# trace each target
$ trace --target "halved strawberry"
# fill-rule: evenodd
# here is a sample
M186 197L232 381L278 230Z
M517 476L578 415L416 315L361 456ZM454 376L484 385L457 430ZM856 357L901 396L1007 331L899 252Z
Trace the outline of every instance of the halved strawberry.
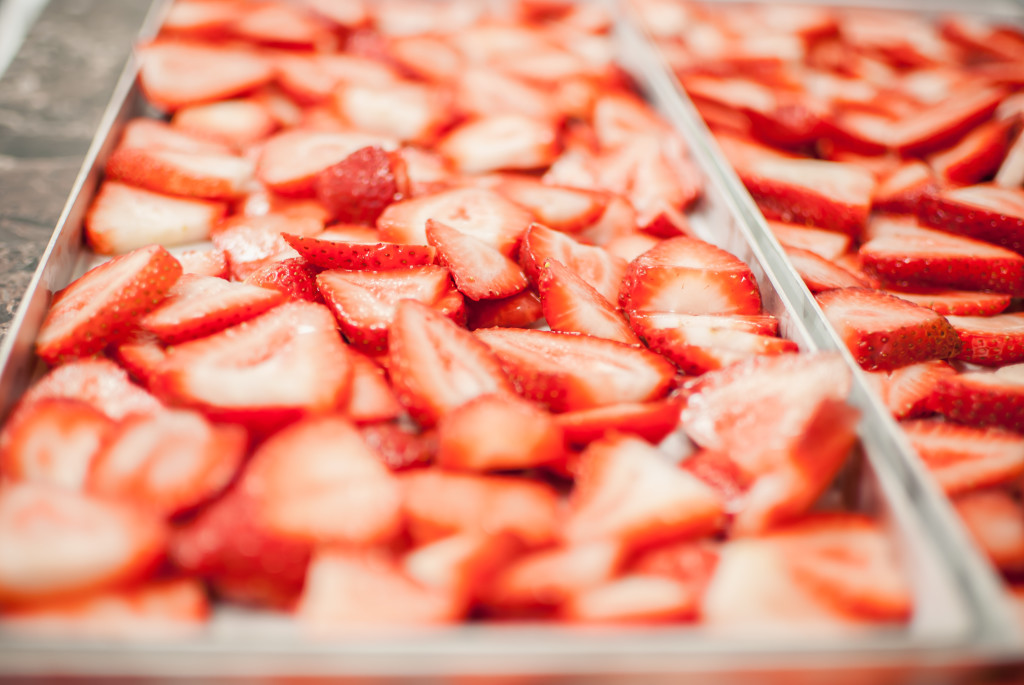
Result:
M259 54L245 48L176 41L159 41L138 48L142 62L140 73L140 83L148 101L165 110L174 110L184 106L219 100L252 91L270 80L272 76L271 64ZM217 68L211 69L210 64L216 64Z
M97 408L79 400L58 398L36 400L13 414L0 433L0 472L5 482L29 482L61 487L71 490L81 490L95 455L114 429L115 423Z
M998 369L993 372L977 372L963 373L941 381L929 402L929 408L957 422L973 426L999 426L1024 434L1024 365L1017 364Z
M514 176L510 175L502 178L495 187L499 193L528 209L534 216L536 221L552 229L571 233L582 230L600 219L608 204L608 194L598 191L548 184L542 182L529 176Z
M368 270L386 270L427 265L433 263L435 252L432 247L378 242L364 243L334 240L331 229L315 237L295 235L285 233L281 236L308 262L316 266L327 269Z
M1009 250L982 242L937 231L918 229L911 233L875 237L861 246L860 251L865 268L884 282L899 286L936 286L966 290L986 290L1011 294L1024 294L1024 257Z
M315 197L317 178L323 171L347 158L358 150L371 146L393 151L398 145L388 138L360 131L322 131L295 129L276 134L263 145L256 171L257 176L266 186L279 193L292 197Z
M784 246L784 250L792 265L811 292L815 293L838 288L861 287L868 287L868 283L853 273L811 251L792 247Z
M511 256L532 219L530 212L493 191L480 188L465 187L444 191L394 203L385 210L378 220L377 224L382 240L399 243L426 245L426 221L433 219L480 239L507 256Z
M163 404L147 391L130 380L126 371L108 359L98 358L73 361L51 370L26 391L15 410L19 412L42 400L51 399L65 399L78 400L91 405L115 421L128 416L153 414L164 410ZM14 411L10 419L14 421Z
M156 192L172 195L217 200L228 200L242 195L253 174L253 163L243 158L230 155L220 155L180 152L160 149L132 148L121 146L110 155L105 168L107 178Z
M348 394L351 376L351 363L330 311L322 305L296 301L283 304L258 317L205 338L190 341L171 348L152 382L153 391L175 403L200 409L214 420L241 421L266 429L309 413L332 409Z
M534 222L525 233L518 258L531 283L537 283L542 269L549 260L557 260L592 287L610 302L615 303L619 295L619 287L625 267L624 261L597 247L580 244L569 235L556 231Z
M555 541L559 520L559 498L554 488L542 482L514 477L451 473L435 468L409 470L398 475L404 488L403 506L412 538L422 542L435 540L457 532L474 532L494 535L504 531L513 533L528 546L543 546Z
M698 239L678 237L663 241L630 263L622 282L619 303L627 311L653 311L689 314L731 314L752 315L760 313L761 301L757 283L749 267L730 253Z
M973 316L991 316L1002 313L1010 304L1013 299L1011 295L991 292L973 292L935 288L915 288L911 290L887 290L889 294L933 310L942 315Z
M945 318L931 310L882 292L861 288L844 288L821 293L816 296L819 305L827 318L859 364L866 370L892 369L922 361L955 357L961 351L961 343L954 329Z
M176 129L199 138L227 145L235 149L243 149L266 138L277 130L278 123L268 105L257 98L246 98L229 100L186 107L177 111L171 121L171 125Z
M1024 312L990 316L948 316L947 319L961 339L963 346L957 358L963 361L989 366L996 366L1024 361Z
M993 185L983 184L946 190L926 196L921 203L918 215L922 223L947 231L1002 246L1024 255L1024 192L1017 188L1003 188Z
M475 335L492 349L521 395L548 407L555 412L570 411L626 402L641 402L660 398L666 392L675 372L671 364L646 349L590 336L526 329L496 329L477 330Z
M929 159L930 164L940 178L959 184L968 185L979 182L991 176L998 170L1007 153L1015 124L1014 120L992 120L982 124L966 135L954 146L946 150L933 154Z
M526 469L551 463L562 457L564 439L562 431L552 416L530 403L509 395L484 395L468 402L445 415L439 423L437 464L444 468L473 471L494 471Z
M562 610L561 616L570 621L606 623L637 623L648 624L692 619L697 616L700 596L693 586L663 576L636 574L627 574L599 586L584 590L571 597Z
M768 221L768 227L782 245L810 251L827 260L833 260L846 253L850 249L851 241L849 236L808 226L775 221Z
M583 279L557 260L549 257L538 271L537 286L541 300L544 316L550 328L555 331L585 334L629 344L639 344L639 340L616 307Z
M471 301L467 302L468 329L473 330L483 328L499 327L522 328L528 327L543 317L542 305L538 296L531 290L525 290L511 297L495 300L483 300L476 302Z
M980 488L1015 482L1024 472L1024 436L994 428L981 429L949 423L933 419L905 421L901 425L914 448L946 493L952 495Z
M996 489L974 491L963 494L953 500L954 507L972 536L981 549L1000 570L1018 571L1024 568L1024 508L1018 499L1008 492Z
M529 284L520 266L486 242L434 219L428 219L426 223L426 239L436 249L438 260L448 268L458 290L472 300L499 299L512 296L525 289Z
M883 370L868 372L864 376L878 393L886 407L895 418L900 419L917 416L929 412L928 404L939 383L942 379L954 376L956 372L948 362L941 360L933 360L909 365L887 371Z
M177 251L173 253L181 264L183 275L188 274L221 278L226 279L229 275L229 269L225 253L217 247L203 250L191 250Z
M398 303L394 320L389 331L389 364L392 383L400 401L420 424L431 425L449 411L480 395L511 392L512 386L492 352L478 339L437 312L420 303L406 300Z
M290 608L302 589L311 552L311 545L271 532L258 517L258 510L253 500L237 487L200 511L198 515L172 531L170 557L176 566L186 572L207 579L217 594L232 601L276 608Z
M203 240L209 237L213 226L226 214L226 207L223 203L198 199L174 197L130 186L111 180L102 183L85 218L85 234L89 245L99 254L121 254L152 244L167 246L181 245Z
M36 352L47 363L53 364L96 353L106 345L124 336L138 320L157 306L181 274L181 267L177 260L160 246L152 245L113 259L91 270L55 295L50 309L40 328L36 341Z
M4 562L0 567L0 595L6 604L53 599L120 586L142 578L153 570L164 550L166 531L160 519L123 503L103 500L64 489L26 483L6 485L0 493L0 546L4 551Z
M237 280L243 280L252 273L268 263L292 258L298 255L283 238L282 233L305 236L318 235L323 229L323 221L313 217L297 217L275 212L258 216L235 215L219 226L212 237L213 243L227 255L232 277Z
M261 266L246 276L244 283L285 295L287 299L321 303L323 300L318 289L316 278L320 270L299 257L276 261L272 261Z
M337 318L342 332L355 347L373 353L387 350L389 328L394 320L401 300L415 300L431 307L438 305L451 288L448 269L435 265L428 265L385 271L349 271L338 269L321 272L316 278L316 282L327 303Z
M315 182L316 197L328 210L332 219L344 223L373 225L387 206L407 194L407 180L404 175L404 164L398 155L389 153L379 146L368 146L357 150L340 161L327 167L317 174Z
M916 214L918 206L923 197L935 191L936 185L931 167L919 160L908 160L881 179L872 194L872 208L878 211L906 214Z
M539 169L549 166L559 153L558 131L552 122L516 114L503 114L478 118L459 125L438 144L437 149L452 161L456 169L467 174L478 174L500 170L522 170Z
M167 298L155 309L141 318L138 323L141 328L154 334L164 343L173 344L191 339L205 336L254 317L285 301L285 297L280 293L251 285L229 282L219 278L186 274L179 278L167 293Z
M403 411L382 369L376 362L352 348L349 353L353 369L350 395L344 411L350 419L357 423L366 423L396 419Z
M798 346L793 341L743 329L728 316L694 316L665 314L643 317L642 336L649 348L676 364L685 373L695 375L722 368L753 356L781 354L798 351ZM678 322L678 326L671 325Z
M254 500L258 515L270 530L281 535L311 542L356 545L387 543L400 531L400 494L398 481L372 451L352 424L342 417L331 416L305 419L282 430L263 443L256 451L241 483L242 491Z
M656 445L678 426L681 404L675 397L659 401L642 403L626 403L607 405L602 407L566 412L555 415L555 421L563 430L566 442L572 445L585 445L612 432L636 435Z

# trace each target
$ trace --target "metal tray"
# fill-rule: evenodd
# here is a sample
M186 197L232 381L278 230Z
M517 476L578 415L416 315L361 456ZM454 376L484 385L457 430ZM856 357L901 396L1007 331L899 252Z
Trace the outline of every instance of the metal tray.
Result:
M999 589L967 542L948 506L909 465L905 445L859 382L850 400L862 409L861 445L832 496L842 496L852 507L877 514L886 524L902 554L915 596L915 614L908 626L810 635L717 635L697 625L644 628L591 628L536 624L470 624L433 630L400 631L325 641L302 634L293 622L278 614L221 608L201 634L170 641L139 640L130 642L47 640L0 632L0 674L43 674L179 676L329 675L394 680L480 677L482 681L639 682L679 681L684 675L706 682L736 682L737 678L770 673L780 676L826 672L869 683L901 679L909 675L927 676L927 682L951 682L1002 655L992 635L1010 627L995 607ZM806 351L839 349L776 245L766 239L755 208L717 155L706 129L657 60L652 46L629 22L619 21L616 39L620 57L644 91L690 145L692 157L705 176L705 199L690 219L699 235L733 252L751 266L761 287L765 310L779 317L784 334ZM90 257L82 241L82 219L96 189L104 162L127 120L146 109L136 83L138 66L133 57L126 66L50 242L0 350L0 416L5 414L39 369L31 347L53 293L71 281ZM169 2L156 1L140 37L154 36Z

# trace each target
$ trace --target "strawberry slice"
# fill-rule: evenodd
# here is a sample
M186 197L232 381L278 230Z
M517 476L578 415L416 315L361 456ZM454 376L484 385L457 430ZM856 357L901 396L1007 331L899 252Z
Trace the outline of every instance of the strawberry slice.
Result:
M309 544L280 536L269 531L260 519L255 503L237 487L200 511L197 516L173 530L169 555L178 568L208 580L219 595L232 601L276 608L286 608L293 604L303 585L311 552ZM273 564L264 563L272 558Z
M929 402L929 408L951 420L973 426L997 426L1024 433L1024 366L1019 364L1001 368L992 373L986 372L963 373L941 381Z
M495 187L496 191L530 211L538 222L552 229L570 233L582 230L600 219L606 210L609 199L607 193L591 190L543 183L529 176L515 176L509 175L501 179Z
M963 346L957 358L963 361L989 366L996 366L1024 361L1024 312L986 316L948 316L947 319L961 339Z
M267 103L255 98L243 98L191 106L180 109L173 116L171 124L175 129L198 138L226 145L233 149L242 150L268 137L278 129L278 122Z
M174 251L175 255L182 267L183 275L188 274L226 279L229 277L229 269L225 253L217 248L202 250L194 250Z
M433 219L479 239L497 249L506 256L511 256L532 219L532 215L526 210L495 192L480 188L467 187L449 190L395 203L389 206L378 219L377 225L383 240L398 243L426 245L426 221Z
M316 280L319 269L299 257L266 263L253 271L245 278L245 284L280 293L290 300L314 302L323 302Z
M673 431L679 422L680 404L675 397L660 401L643 403L624 403L563 413L555 415L555 421L562 428L566 442L572 445L582 446L601 438L612 431L620 433L637 435L653 444L657 444Z
M430 247L377 242L364 243L335 240L330 230L315 237L303 236L285 233L281 236L309 263L325 269L367 270L385 270L428 265L434 262L435 250Z
M591 408L624 402L641 402L657 399L664 395L674 375L674 368L660 357L645 349L595 337L527 329L496 329L477 330L476 336L493 350L521 395L559 412Z
M963 494L954 500L954 506L968 530L981 549L999 569L1009 571L1018 571L1024 568L1024 508L1014 496L1002 490L982 490Z
M19 412L42 400L51 399L63 399L78 400L91 405L115 421L127 416L152 414L164 410L164 406L151 394L130 380L126 371L110 360L99 358L73 361L51 370L26 391L15 411ZM11 422L15 418L12 412Z
M944 316L954 315L961 316L993 316L1001 313L1011 304L1012 295L988 292L972 292L934 288L915 288L911 290L887 290L889 294L930 309Z
M484 395L464 404L445 415L439 423L437 464L443 468L472 471L493 471L526 469L554 462L563 457L563 432L552 416L530 403L508 395Z
M629 565L629 571L638 574L671 578L688 584L701 594L712 576L718 560L717 544L705 540L673 542L652 548L637 556Z
M316 278L316 282L328 305L337 317L342 332L356 348L373 353L386 351L388 344L388 330L395 318L400 302L407 300L414 300L436 308L450 289L449 273L446 268L432 265L384 271L357 271L331 270L320 273Z
M244 493L253 499L259 516L270 531L287 537L317 543L336 543L352 545L387 543L398 534L400 527L400 487L398 481L372 451L352 424L342 417L318 417L303 420L280 431L261 445L252 458L241 485Z
M393 150L398 146L393 140L366 132L354 131L322 131L295 129L276 134L264 143L257 165L256 175L266 186L278 193L291 197L316 197L317 179L322 172L344 160L357 151L367 147L376 147L386 150Z
M461 124L438 143L437 149L453 162L456 169L465 174L479 174L500 170L522 170L539 169L549 166L556 158L560 150L557 130L552 122L517 114L510 113L482 117Z
M891 172L880 179L872 195L872 206L874 210L899 214L915 214L922 199L936 190L936 185L934 174L930 166L919 160L907 160Z
M352 362L353 372L350 395L344 411L352 421L360 424L391 420L400 416L403 410L388 381L383 369L375 362L363 354L351 348L349 355Z
M768 227L782 245L789 247L810 251L827 260L834 260L846 253L849 249L852 241L849 236L812 227L776 221L768 221Z
M888 371L874 371L865 373L865 377L874 388L894 418L900 419L917 416L929 412L928 405L939 384L942 379L955 376L956 372L947 361L933 360L909 365Z
M604 148L611 148L630 143L640 137L648 136L661 137L671 134L671 129L659 115L652 109L650 105L635 95L625 92L610 91L601 95L594 104L593 115L594 130L600 146Z
M982 124L966 135L954 146L944 151L933 154L929 159L929 163L939 177L949 182L962 185L970 185L991 177L1000 167L1009 149L1011 137L1015 124L1013 120L993 120Z
M4 551L4 562L0 567L0 596L7 603L49 600L87 592L113 588L142 578L152 571L164 550L166 532L160 520L122 503L97 499L72 491L31 484L11 484L0 491L0 546Z
M252 162L241 157L155 149L131 148L121 146L112 153L105 168L107 178L156 192L172 195L217 200L229 200L242 195L253 174Z
M231 154L232 150L229 146L210 140L204 140L186 132L180 131L162 120L140 117L129 120L125 125L117 149L124 148L159 149L188 153L207 154Z
M53 364L96 353L106 345L124 336L139 319L157 306L181 274L181 265L162 247L152 245L115 258L91 270L55 295L50 309L40 328L36 341L36 352L47 363Z
M437 589L449 594L466 607L482 595L494 576L522 552L522 545L512 533L493 535L477 533L464 533L449 536L438 541L421 546L408 553L402 560L402 568L409 577L427 587Z
M468 328L472 330L495 327L523 328L528 327L543 317L542 305L538 296L531 290L525 290L508 298L493 300L467 301Z
M838 288L863 287L868 287L868 283L853 273L841 267L811 251L787 246L783 247L792 265L812 293L817 293Z
M523 291L529 284L520 266L487 243L471 235L460 231L434 219L428 219L426 223L426 239L436 249L438 260L448 268L458 290L472 300L507 298Z
M662 330L678 328L710 328L726 329L768 336L777 336L779 331L779 320L768 314L748 315L696 315L667 312L632 312L629 322L638 335L645 338Z
M532 283L538 283L542 267L552 260L560 262L610 302L616 302L619 296L619 288L625 267L624 261L597 247L580 244L567 235L533 222L523 237L519 258L525 272Z
M557 120L564 116L555 100L541 86L513 76L492 66L474 64L468 66L452 79L455 89L455 102L458 110L469 116L486 117L513 113L541 120Z
M160 41L137 48L141 58L140 83L148 101L160 108L170 111L186 106L224 99L254 90L269 81L273 75L271 65L258 53L244 48L175 41ZM210 64L217 64L216 69L211 69Z
M226 35L230 24L241 8L241 0L184 0L175 3L169 10L161 27L161 34L202 39L218 38Z
M684 237L678 237L663 241L631 262L623 279L619 302L626 311L653 311L689 314L731 314L752 315L760 313L761 303L757 283L749 267L733 255L701 240Z
M399 76L395 69L381 60L354 54L320 52L312 54L289 53L279 55L275 61L277 82L285 92L301 105L319 104L328 101L336 88L343 83L356 83L368 85L388 83L398 80Z
M278 212L256 216L234 215L219 226L212 237L213 243L227 255L232 277L236 280L243 280L267 263L288 259L298 256L281 235L285 233L306 236L317 235L324 229L322 220L312 217L297 217Z
M918 156L940 149L961 138L969 131L989 119L1006 95L1006 91L1000 88L987 87L976 83L958 89L937 105L924 108L917 113L900 121L892 135L891 146L903 156Z
M993 179L995 185L1007 188L1018 188L1024 184L1024 135L1017 133Z
M333 220L345 223L373 225L386 207L406 194L407 180L404 176L404 161L396 154L387 152L379 146L368 146L355 151L340 161L319 172L315 180L316 197L328 210Z
M404 70L422 80L443 83L456 82L465 65L463 57L453 45L440 36L413 34L414 35L392 36L387 42L387 51L389 56Z
M85 218L86 239L95 252L102 254L121 254L152 244L171 246L187 244L207 239L213 227L226 214L226 207L223 203L198 199L174 197L130 186L111 180L102 183Z
M213 426L196 412L173 410L147 417L131 417L118 425L91 463L85 490L101 497L128 501L170 517L186 512L216 495L228 485L240 467L246 450L247 434L238 426Z
M692 586L665 577L654 575L627 574L602 585L582 591L572 597L562 609L562 616L570 621L609 623L659 623L695 619L699 606L699 596Z
M99 410L86 403L73 399L51 398L33 402L14 414L0 433L0 472L6 482L30 482L76 490L82 490L92 459L114 429L115 423Z
M680 538L698 536L712 532L719 526L722 516L722 501L716 492L690 473L680 469L655 448L639 438L622 435L612 435L590 444L582 455L575 488L571 497L569 515L562 533L564 539L573 544L604 539L616 539L633 549Z
M492 535L505 531L515 534L523 543L531 547L549 544L555 540L559 523L559 499L555 490L545 483L515 477L449 473L436 468L411 470L399 474L404 493L403 506L411 536L418 541L432 541L457 532L468 532Z
M935 194L926 196L920 206L918 215L922 223L950 232L1002 246L1020 254L1024 254L1024 192L1016 188L1002 188L992 185L984 184L946 190Z
M860 250L865 269L886 283L902 287L934 286L966 290L986 290L1010 294L1024 294L1024 257L1009 250L979 241L925 229L918 229L901 235L886 235L875 237L863 245Z
M674 314L646 316L643 320L642 337L650 348L675 364L686 374L699 375L712 370L723 368L753 356L774 355L798 351L798 346L792 341L777 337L739 329L729 316L687 316L681 321ZM669 325L662 327L663 322ZM671 325L678 322L678 326Z
M208 335L259 315L283 302L285 298L282 294L251 285L229 282L219 278L186 274L177 280L167 293L167 298L155 309L141 318L138 323L142 329L151 332L166 344L173 344Z
M545 319L552 330L585 334L629 344L640 344L639 340L616 307L584 280L555 259L547 259L540 269L537 284Z
M861 288L846 288L824 292L817 295L818 304L831 324L859 364L866 370L892 369L922 361L955 357L961 350L961 343L954 329L945 318L931 310L882 292Z
M932 419L905 421L901 425L914 448L946 493L952 495L972 490L1016 481L1024 472L1024 436L993 428L981 429L958 425Z
M404 142L429 143L436 139L437 134L449 125L452 115L446 93L424 84L411 81L394 81L370 84L342 83L333 91L333 108L344 122L354 129L390 137Z
M411 301L400 301L389 334L389 365L392 383L399 400L420 424L431 425L448 412L478 396L493 393L512 393L512 387L501 366L487 346L474 336L425 305Z
M305 414L334 408L348 394L351 375L351 363L330 311L322 305L297 301L283 304L258 317L205 338L187 342L171 348L152 382L155 393L175 403L200 409L214 420L247 422L264 429L295 419Z
M380 461L392 471L398 471L426 466L433 462L437 452L436 433L431 431L421 433L407 423L381 421L360 426L359 431L367 445L375 452Z
M231 27L234 34L241 39L267 46L296 49L310 49L330 45L331 36L327 26L303 7L298 7L282 2L266 2L248 8L237 16Z

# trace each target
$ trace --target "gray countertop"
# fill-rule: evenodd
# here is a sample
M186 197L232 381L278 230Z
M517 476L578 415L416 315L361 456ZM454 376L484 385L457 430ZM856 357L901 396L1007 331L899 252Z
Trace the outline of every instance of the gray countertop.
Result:
M51 0L30 32L16 57L0 81L0 336L4 335L56 224L93 135L150 4L142 0Z

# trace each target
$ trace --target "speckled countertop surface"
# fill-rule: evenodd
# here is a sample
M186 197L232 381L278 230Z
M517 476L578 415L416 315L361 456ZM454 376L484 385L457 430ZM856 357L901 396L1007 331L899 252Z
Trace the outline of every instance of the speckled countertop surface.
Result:
M93 135L150 4L142 0L51 0L29 33L21 49L0 81L0 336L4 335L56 224Z

